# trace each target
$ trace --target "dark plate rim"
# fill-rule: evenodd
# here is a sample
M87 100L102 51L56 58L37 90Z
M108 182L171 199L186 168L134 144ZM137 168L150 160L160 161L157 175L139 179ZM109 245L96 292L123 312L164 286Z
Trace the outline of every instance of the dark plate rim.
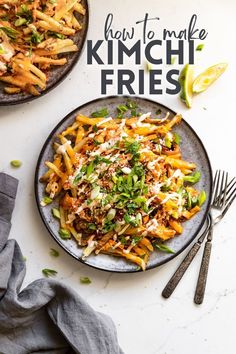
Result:
M68 67L64 74L57 80L53 83L51 87L46 88L45 90L41 92L39 96L31 96L23 98L19 100L18 100L3 102L0 101L0 106L13 106L33 101L45 95L51 91L63 82L67 77L73 69L79 60L80 56L81 56L84 49L85 39L86 41L88 31L89 23L89 5L87 0L84 0L86 5L86 18L84 31L84 35L81 42L80 50L74 54L74 58L73 58L71 63Z
M34 189L36 201L37 208L43 222L52 238L56 241L59 246L65 250L68 254L81 263L95 269L102 271L110 272L115 273L133 273L144 272L141 270L111 270L103 268L84 262L81 258L77 257L71 252L65 246L54 234L50 229L47 221L40 209L40 202L37 189L39 181L39 171L43 154L44 154L46 148L51 141L55 133L65 121L73 116L78 111L90 104L95 103L101 102L105 99L114 99L118 97L123 98L124 100L132 98L133 99L140 99L153 104L157 104L170 112L175 115L176 112L163 104L157 102L148 98L139 96L130 96L126 95L120 96L113 95L104 97L101 98L97 98L85 103L80 106L76 108L64 117L55 127L51 132L45 142L42 148L37 161L35 173L34 185ZM210 209L211 202L211 198L209 197L206 209L201 222L193 235L185 245L177 252L170 256L170 258L166 259L155 265L147 266L146 271L153 269L165 264L172 260L185 250L192 242L196 238L203 226L205 222ZM210 173L210 192L212 196L213 182L213 176L212 169L209 157L204 145L198 135L192 127L183 119L184 122L187 126L193 133L201 146L204 152L207 162Z

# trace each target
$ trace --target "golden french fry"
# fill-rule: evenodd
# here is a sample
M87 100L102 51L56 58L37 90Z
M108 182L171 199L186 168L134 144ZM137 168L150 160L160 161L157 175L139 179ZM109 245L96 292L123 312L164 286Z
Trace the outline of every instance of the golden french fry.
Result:
M33 59L33 62L39 64L46 64L58 66L62 66L66 64L67 63L67 59L66 58L56 59L52 59L50 58L37 55L35 55Z
M177 168L183 170L187 169L188 170L192 170L196 168L196 165L194 163L190 163L186 161L182 160L176 159L173 158L168 156L165 161L166 161L166 163L171 165L172 167Z
M77 2L77 0L69 0L64 4L65 5L61 7L60 10L56 11L54 17L55 20L58 21L70 11L74 6Z
M76 3L73 8L74 8L75 11L81 13L79 14L85 15L86 11L82 5L78 3Z
M177 234L181 234L183 232L183 228L181 224L180 223L180 222L173 220L169 220L169 225L175 230Z
M53 172L55 172L59 177L63 179L65 176L65 174L54 164L48 161L46 161L45 164L49 169L53 170Z
M126 254L127 253L122 253L122 256L131 261L137 264L141 267L143 271L146 269L146 265L145 261L141 258L137 256L130 253Z
M5 87L4 90L6 93L11 94L16 94L21 92L21 88L17 87Z
M36 10L35 13L36 17L41 20L38 22L39 26L40 26L45 29L50 30L56 31L65 35L73 35L75 32L75 30L68 27L63 26L63 25L49 16L40 11Z

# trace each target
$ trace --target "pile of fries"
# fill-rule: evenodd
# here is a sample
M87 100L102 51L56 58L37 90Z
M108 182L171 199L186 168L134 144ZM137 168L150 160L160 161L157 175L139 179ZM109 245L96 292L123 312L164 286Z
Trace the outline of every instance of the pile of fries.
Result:
M42 201L43 206L51 203L59 195L59 209L52 208L53 215L60 219L60 227L59 234L64 239L74 237L83 248L83 258L87 257L93 252L119 256L137 264L141 269L145 270L149 257L155 246L159 250L162 242L181 234L183 230L182 223L191 218L199 211L206 198L205 191L199 192L192 185L200 180L200 172L194 172L196 167L194 163L182 160L180 146L180 137L171 131L173 126L181 122L181 116L177 115L172 119L168 119L168 115L161 119L149 113L137 115L136 110L132 110L129 118L129 109L133 104L128 103L118 107L118 111L124 113L115 118L109 117L109 112L105 109L93 113L91 118L79 114L74 123L61 133L54 145L55 153L53 161L46 161L47 171L41 178L41 182L46 184L45 197Z
M16 0L0 0L0 80L8 84L3 90L9 94L15 94L22 91L37 96L43 90L45 90L48 79L48 72L52 66L62 66L67 63L67 59L63 57L63 53L74 52L78 50L77 46L70 37L82 29L81 25L78 18L85 15L85 10L79 0L26 0L22 1Z

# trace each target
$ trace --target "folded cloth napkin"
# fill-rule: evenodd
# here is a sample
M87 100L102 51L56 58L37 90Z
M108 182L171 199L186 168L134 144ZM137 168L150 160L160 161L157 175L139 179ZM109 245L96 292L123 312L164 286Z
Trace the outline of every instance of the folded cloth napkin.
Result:
M57 281L49 279L38 279L21 291L21 287L25 274L26 267L19 246L15 240L7 240L11 226L10 222L17 190L18 180L0 172L0 354L50 353L111 354L123 354L118 344L116 330L112 320L107 316L95 311L72 289Z

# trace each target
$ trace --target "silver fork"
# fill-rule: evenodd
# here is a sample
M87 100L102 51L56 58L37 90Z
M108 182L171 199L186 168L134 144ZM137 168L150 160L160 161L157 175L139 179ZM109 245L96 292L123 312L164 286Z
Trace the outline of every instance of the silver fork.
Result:
M214 188L213 197L212 208L220 210L220 212L213 220L211 210L211 222L205 245L201 264L194 298L194 302L197 304L201 304L203 302L205 291L208 273L210 259L212 246L213 228L216 224L220 222L225 215L229 209L233 202L236 197L236 181L234 177L227 187L228 179L228 173L218 170L215 176L214 183Z
M170 297L173 292L177 286L190 265L198 252L210 229L212 224L212 218L210 214L207 219L208 224L204 231L197 240L189 251L186 256L177 269L163 290L162 296L166 298ZM219 184L220 178L219 172L217 172L214 179L214 187L212 207L215 200L220 206L222 203L222 196L218 193L219 187L223 186L224 184ZM225 186L227 185L227 189L224 189L224 194L223 198L224 202L229 194L233 187L233 179L229 184L225 183ZM215 185L218 184L218 188L216 190ZM228 178L228 174L224 174ZM220 200L218 199L220 195ZM221 192L221 187L220 190Z

